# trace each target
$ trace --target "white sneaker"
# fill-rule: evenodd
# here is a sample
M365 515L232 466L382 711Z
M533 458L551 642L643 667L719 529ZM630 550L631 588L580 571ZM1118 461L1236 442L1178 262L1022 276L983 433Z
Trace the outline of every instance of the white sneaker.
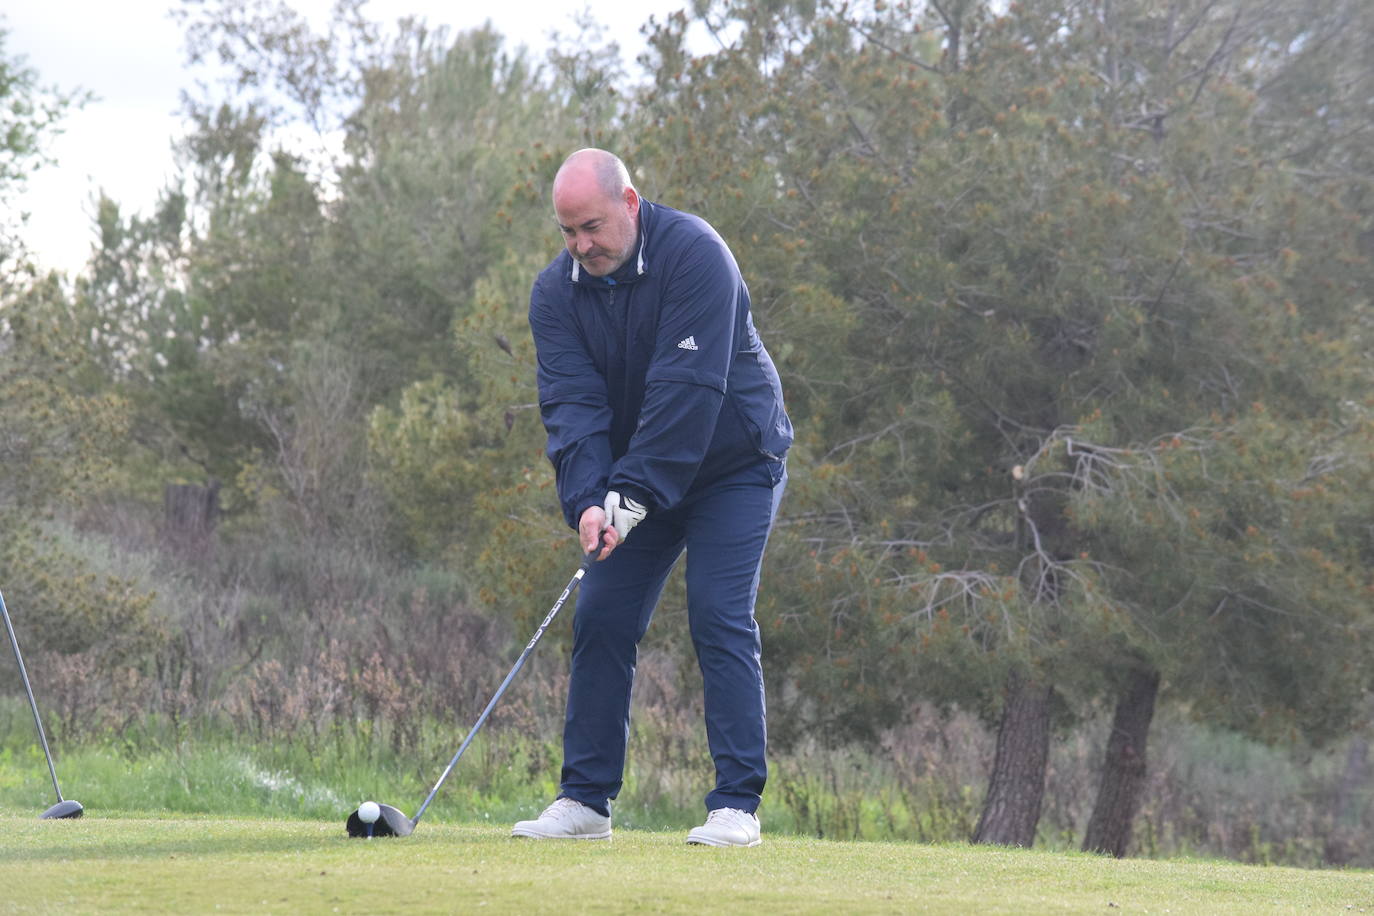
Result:
M750 847L759 845L761 841L759 821L754 814L737 809L721 808L709 812L705 824L690 831L685 842L689 844L723 847L728 846L743 846Z
M612 831L610 818L600 814L593 809L572 799L564 797L558 799L545 809L537 819L517 822L512 829L511 836L543 839L610 839Z

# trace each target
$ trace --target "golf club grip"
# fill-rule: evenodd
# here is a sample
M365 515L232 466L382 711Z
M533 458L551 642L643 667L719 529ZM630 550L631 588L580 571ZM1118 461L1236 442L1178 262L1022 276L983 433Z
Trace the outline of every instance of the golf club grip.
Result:
M589 569L600 549L600 544L589 552L528 643L470 730L457 751L412 819L412 824L417 824L439 790L509 685L513 680L551 623L567 600L574 592Z
M30 682L8 611L3 598L3 594L0 594L0 613L3 617L7 633L13 650L24 687L30 704L41 745L46 759L58 803L64 802L60 791L53 761Z

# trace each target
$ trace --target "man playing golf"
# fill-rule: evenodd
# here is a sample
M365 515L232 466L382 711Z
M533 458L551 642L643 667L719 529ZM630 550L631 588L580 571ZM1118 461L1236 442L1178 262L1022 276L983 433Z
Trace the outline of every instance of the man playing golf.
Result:
M539 838L601 839L611 837L610 803L622 786L637 649L671 569L685 548L689 627L703 678L707 738L716 769L716 787L706 796L707 822L688 833L687 842L712 846L757 845L761 837L756 812L766 779L766 727L760 639L753 613L762 557L786 481L784 458L793 438L777 372L752 324L749 295L732 254L720 236L700 218L640 199L622 162L609 152L589 148L570 155L553 179L553 205L566 247L535 280L529 320L538 356L539 401L565 519L578 530L583 551L599 550L600 561L585 576L577 600L560 795L537 819L516 823L512 835Z

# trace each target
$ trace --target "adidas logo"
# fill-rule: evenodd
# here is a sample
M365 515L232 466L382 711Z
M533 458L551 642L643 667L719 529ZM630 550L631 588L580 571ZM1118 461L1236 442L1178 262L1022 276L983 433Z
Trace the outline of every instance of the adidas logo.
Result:
M699 348L695 341L694 336L689 336L677 344L678 348L686 350L695 351L699 349Z

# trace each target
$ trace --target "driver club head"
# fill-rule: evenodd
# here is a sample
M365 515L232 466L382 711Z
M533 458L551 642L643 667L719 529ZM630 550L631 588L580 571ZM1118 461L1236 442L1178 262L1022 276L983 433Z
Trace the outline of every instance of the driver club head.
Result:
M351 838L359 838L401 836L411 835L415 825L401 810L389 805L379 803L380 814L376 822L369 824L362 821L356 809L348 816L346 823L347 834Z
M72 819L81 817L84 812L83 806L75 800L64 800L49 808L40 815L40 819Z

